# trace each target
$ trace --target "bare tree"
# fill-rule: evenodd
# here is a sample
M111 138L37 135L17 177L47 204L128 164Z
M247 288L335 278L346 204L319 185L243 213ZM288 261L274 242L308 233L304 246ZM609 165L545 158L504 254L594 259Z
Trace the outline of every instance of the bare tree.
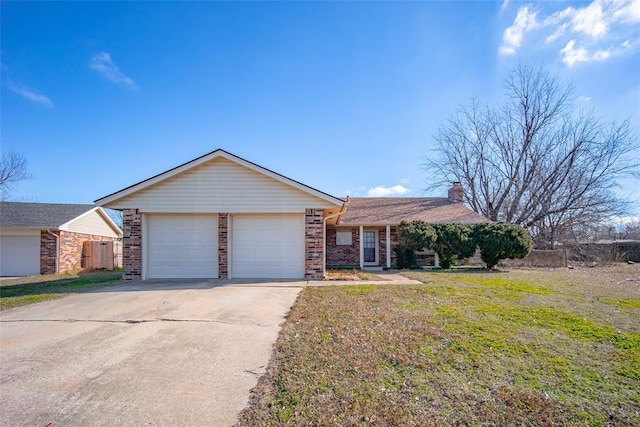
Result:
M9 197L14 188L15 184L24 180L30 179L31 177L27 170L27 161L23 154L10 150L3 153L0 162L0 196L2 200L4 200Z
M593 114L576 110L574 106L573 87L562 85L557 78L542 69L534 69L522 63L509 73L505 81L506 102L498 108L480 104L475 98L470 105L461 107L455 115L441 126L434 137L436 144L434 156L426 160L424 167L434 177L433 186L442 187L454 180L462 182L465 187L465 200L473 210L494 221L503 221L521 225L531 232L537 247L552 247L560 236L566 236L578 222L597 221L623 213L627 204L614 191L620 179L628 175L639 176L640 164L632 152L639 148L638 137L630 128L628 121L620 123L604 123Z

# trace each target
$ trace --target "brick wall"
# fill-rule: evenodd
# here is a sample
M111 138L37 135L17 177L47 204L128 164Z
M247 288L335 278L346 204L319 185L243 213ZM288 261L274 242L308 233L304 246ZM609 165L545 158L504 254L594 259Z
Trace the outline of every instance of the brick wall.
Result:
M218 216L218 270L220 279L228 279L228 213L220 213Z
M499 262L499 266L514 267L533 267L556 268L563 268L567 266L567 254L565 250L532 250L530 254L523 259L504 259ZM485 264L479 259L481 265Z
M68 272L81 270L83 266L82 260L83 256L83 241L101 241L103 242L110 241L116 242L117 238L108 237L85 234L64 231L60 231L60 242L59 263L58 267L60 272Z
M379 265L387 267L386 266L386 227L378 228L378 252L379 258L378 256ZM393 251L393 249L390 250Z
M359 227L343 227L327 226L327 267L350 267L359 268L360 263L359 252ZM386 267L386 227L380 227L378 230L378 242L379 264ZM350 231L352 234L352 245L337 245L336 236L337 231ZM396 262L396 255L393 249L399 239L396 226L390 227L391 244L391 265L394 266Z
M323 228L323 209L305 209L305 278L308 280L322 280L324 275L324 268L323 263L324 259Z
M56 274L57 245L57 238L53 236L45 231L41 231L40 246L40 274ZM55 231L54 233L57 237L60 233Z
M122 279L126 281L135 280L140 280L142 276L142 214L136 209L125 209L123 212L123 272Z
M397 229L397 227L393 226L392 226L390 231L391 239L391 263L392 267L396 265L397 259L396 252L395 254L394 248L399 242L399 235Z
M83 242L88 241L110 241L117 242L117 238L70 232L61 230L52 232L59 238L55 237L45 231L41 231L40 260L40 274L56 274L56 257L57 259L57 273L63 273L79 271L83 269Z
M359 227L343 227L337 228L334 226L327 226L327 246L326 263L328 268L333 267L341 267L348 266L358 268L360 264L359 251ZM336 236L338 231L350 231L352 235L352 245L337 245Z

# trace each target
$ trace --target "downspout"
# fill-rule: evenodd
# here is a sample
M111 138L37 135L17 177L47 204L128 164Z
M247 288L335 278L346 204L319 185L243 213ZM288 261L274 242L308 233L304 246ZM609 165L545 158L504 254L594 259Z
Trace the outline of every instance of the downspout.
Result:
M59 236L54 233L49 229L48 230L47 228L46 233L54 237L56 242L55 253L55 274L58 274L59 266L58 262L59 256Z
M348 197L347 202L343 203L343 205L340 211L336 213L329 215L323 219L323 278L326 273L326 253L327 255L326 230L327 220L333 218L342 214L346 211L346 209L348 202Z

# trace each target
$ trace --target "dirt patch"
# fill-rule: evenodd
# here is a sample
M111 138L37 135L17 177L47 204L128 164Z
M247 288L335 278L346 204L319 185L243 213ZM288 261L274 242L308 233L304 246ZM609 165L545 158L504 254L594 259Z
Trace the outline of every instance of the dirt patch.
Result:
M354 269L350 270L327 270L325 276L325 280L334 281L356 281L360 280L373 281L382 281L387 280L382 277L370 272Z

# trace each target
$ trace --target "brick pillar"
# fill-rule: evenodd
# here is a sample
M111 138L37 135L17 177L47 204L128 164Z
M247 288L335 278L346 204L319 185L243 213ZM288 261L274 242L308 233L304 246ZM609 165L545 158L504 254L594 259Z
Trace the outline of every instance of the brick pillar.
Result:
M322 280L324 275L323 266L324 251L323 232L323 209L305 209L305 278L308 280Z
M123 271L122 278L124 281L139 280L142 278L142 214L136 209L125 209L123 212Z
M41 231L40 246L40 274L56 274L56 268L58 255L58 251L57 244L58 246L57 238L45 231Z
M228 213L220 213L218 216L218 263L219 279L228 279Z

